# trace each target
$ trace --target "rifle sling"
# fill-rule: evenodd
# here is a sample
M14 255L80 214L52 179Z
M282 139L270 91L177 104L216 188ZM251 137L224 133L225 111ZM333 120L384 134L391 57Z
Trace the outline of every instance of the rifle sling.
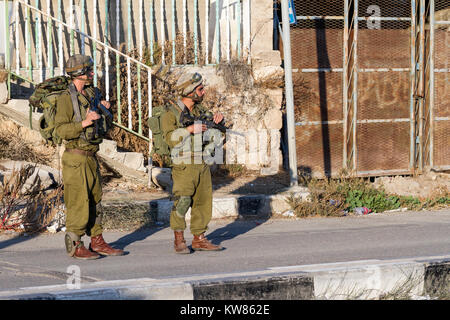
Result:
M68 86L72 102L73 109L74 113L75 119L77 122L81 122L82 120L79 104L78 102L77 91L73 83L70 83L69 86ZM83 130L80 136L86 141L88 141L85 134L84 130Z

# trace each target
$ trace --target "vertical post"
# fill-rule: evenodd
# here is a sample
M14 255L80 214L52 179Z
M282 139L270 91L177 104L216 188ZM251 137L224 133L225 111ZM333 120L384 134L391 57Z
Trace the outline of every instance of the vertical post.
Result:
M205 39L204 37L205 45L205 65L208 65L209 63L209 0L205 0Z
M251 62L251 1L249 0L243 0L243 14L244 18L243 19L244 23L243 28L243 33L244 37L243 38L245 54L247 55L247 63L250 64Z
M52 30L53 28L52 19L49 17L47 17L47 29L48 27L47 33L47 37L48 45L47 49L48 55L48 63L49 75L51 79L54 75L53 58L53 34ZM50 17L51 15L51 1L47 1L47 13Z
M287 126L289 157L290 179L290 185L294 186L298 185L297 168L296 148L295 133L294 108L292 75L291 54L290 29L288 0L281 0L282 10L283 41L284 62L285 72L285 84L286 104Z
M176 4L175 0L172 0L172 15L171 19L172 25L172 65L175 65L176 63L176 39L175 20Z
M435 0L430 0L430 49L429 53L430 57L429 71L430 91L429 97L430 119L429 133L430 137L429 156L429 165L432 169L434 165L434 111L435 97L434 80L435 76L434 67L434 58L435 36Z
M416 47L417 19L416 15L417 9L417 5L416 0L411 0L411 24L410 41L411 45L410 54L410 114L410 163L409 168L412 172L415 168L415 105L415 96L416 74Z
M81 36L81 54L85 55L85 36L83 35L85 32L85 8L86 0L82 0L81 3L81 32L83 33Z
M9 48L9 1L7 0L5 1L4 10L4 29L5 35L4 33L5 45L5 69L9 71L9 53L10 55Z
M238 0L237 3L237 18L236 16L237 24L237 58L240 59L241 57L241 0Z
M93 82L94 80L94 86L97 87L98 78L97 61L97 42L93 40L93 48L92 52L94 65L94 77ZM97 26L98 22L97 9L97 0L93 0L93 16L94 14L93 23L93 37L96 41L97 39Z
M39 82L43 81L43 74L41 58L42 54L41 39L41 14L37 12L36 12L35 33L36 44L35 48L36 62L37 67L39 70ZM35 3L36 8L39 9L40 0L36 0ZM5 3L7 2L6 0Z
M160 9L161 27L161 63L164 64L165 64L165 56L164 58L165 49L164 51L165 45L165 38L164 19L164 8L165 0L160 0Z
M127 47L128 53L129 55L132 48L131 46L132 40L132 34L131 29L132 31L131 14L131 0L128 0L127 3Z
M10 87L11 74L10 47L10 26L9 5L9 1L5 1L5 13L4 11L5 17L5 67L8 72L7 86L8 94L8 99L10 99L11 85Z
M183 61L185 65L187 62L186 58L187 52L187 37L186 39L187 33L187 5L186 1L188 0L183 0L182 16L183 24L183 42L184 54Z
M150 128L149 129L149 143L148 164L149 172L148 185L149 189L152 185L152 166L153 168L151 155L152 153L152 132ZM152 78L151 71L152 70L148 69L148 114L149 120L152 116Z
M33 68L32 64L31 43L31 12L29 7L25 7L26 16L25 14L26 24L26 31L25 36L26 40L26 55L27 57L26 64L28 72L28 76L30 80L33 80ZM26 2L27 6L29 4L29 0L27 0Z
M104 61L105 65L105 70L104 74L105 82L105 95L106 95L105 99L108 101L110 100L109 91L110 90L109 85L110 87L109 78L109 51L108 47L105 47ZM104 43L108 46L112 45L109 41L109 0L105 0L105 22L104 39Z
M220 41L220 0L216 0L216 24L215 22L216 28L215 40L216 44L216 62L217 64L220 63L221 52Z
M230 60L230 23L229 0L225 0L226 12L226 48L227 62L231 61Z
M154 18L154 13L153 0L151 0L150 3L150 61L153 66L154 62L154 21L153 16Z
M132 111L131 106L132 102L131 77L131 61L129 57L127 57L127 83L128 113L128 128L132 130ZM131 54L131 48L132 50L131 44L132 40L131 33L132 26L131 21L131 0L128 0L127 21L127 34L128 32L127 43L128 55Z
M194 0L194 64L197 65L198 63L198 0Z
M121 72L120 67L120 56L117 52L116 55L116 78L117 100L117 110L118 124L120 125L122 124L121 117L121 87L120 76ZM116 47L118 51L120 48L120 12L121 14L120 0L116 0Z
M139 63L137 66L137 73L138 95L138 133L142 135L142 112L141 89L141 67ZM139 56L138 60L142 62L143 44L144 41L143 36L143 0L139 0Z
M353 62L354 66L353 75L353 109L353 143L352 141L353 147L353 169L357 171L357 158L358 154L357 145L357 125L358 103L358 54L357 56L358 50L358 20L359 0L354 0L354 28L353 51L354 55L353 56L354 61Z
M347 141L348 121L348 52L349 30L349 0L344 0L344 21L343 44L343 164L342 162L343 168L347 169L348 165L347 161L348 149Z
M16 41L14 41L15 43L16 57L16 74L20 76L20 40L19 42L20 37L19 26L20 28L19 19L19 7L20 3L16 0L15 13L15 37Z
M73 55L74 53L74 0L71 0L70 3L70 12L69 16L70 22L69 21L70 31L70 55Z
M58 45L59 51L58 49L59 61L60 75L64 75L64 59L63 44L62 25L63 24L59 24L58 29ZM62 1L58 0L58 18L61 22L62 20Z
M128 128L131 129L132 129L132 114L131 105L132 101L131 96L132 96L131 83L131 62L129 57L127 57L127 82L128 88L127 86L128 92L127 90L128 106Z
M424 152L423 143L423 126L424 104L424 89L425 79L424 60L425 38L425 0L420 0L420 18L419 22L420 34L419 65L420 70L419 83L419 98L420 96L419 105L419 120L418 139L419 147L418 145L419 152L418 156L419 166L419 171L422 171L423 167L423 150Z

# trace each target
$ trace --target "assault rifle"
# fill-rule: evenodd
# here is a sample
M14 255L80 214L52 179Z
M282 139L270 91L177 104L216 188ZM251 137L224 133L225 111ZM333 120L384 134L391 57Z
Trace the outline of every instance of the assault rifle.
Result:
M206 125L208 129L211 128L217 129L221 131L222 133L226 133L226 131L230 129L224 125L222 119L222 122L218 124L213 121L213 113L209 112L204 113L197 117L191 115L188 110L187 108L184 108L180 115L180 123L185 127L192 125L195 122L201 122L201 123Z
M100 100L100 94L98 89L94 89L95 93L93 98L91 100L90 108L91 112L96 112L99 116L105 116L99 119L94 121L94 139L98 139L100 135L106 134L106 132L111 126L112 121L113 117L110 111L104 106L102 104ZM101 134L98 132L100 127L102 131ZM107 123L103 123L104 120Z

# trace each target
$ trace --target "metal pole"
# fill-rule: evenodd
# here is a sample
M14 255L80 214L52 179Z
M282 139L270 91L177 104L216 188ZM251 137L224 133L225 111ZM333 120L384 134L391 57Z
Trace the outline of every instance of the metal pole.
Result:
M418 159L419 157L419 171L422 172L423 168L423 150L424 152L423 143L423 127L424 105L424 98L425 70L424 66L425 44L425 0L420 0L420 17L419 24L420 32L419 65L420 67L419 86L418 90L420 99L419 102L419 116L418 123L419 129L418 128L419 145L418 147L419 151Z
M349 25L348 21L349 17L349 5L348 0L344 0L344 18L343 49L343 110L343 162L342 164L345 169L348 167L347 162L347 142L348 120L348 116L347 114L348 110L347 105L348 107L348 56Z
M410 62L410 111L410 163L409 167L412 172L415 168L415 115L414 117L415 109L415 94L416 72L416 35L417 21L416 19L417 5L415 0L411 0L411 31L410 38L411 48L410 57L411 55Z
M290 32L288 0L281 0L282 10L283 41L283 43L285 78L286 109L287 121L288 148L289 156L290 184L292 186L298 185L297 168L296 146L295 133L294 107L293 98L292 68L291 59L291 51Z
M358 57L357 53L358 45L358 19L359 7L358 0L354 0L354 33L353 31L354 38L352 43L354 47L353 48L353 97L353 126L352 130L353 136L352 147L353 155L352 157L353 161L353 170L357 171L357 125L358 103Z
M429 121L430 121L429 133L430 137L429 156L429 164L430 168L433 168L434 162L434 99L435 95L434 88L434 75L435 77L434 68L434 58L435 36L435 1L431 0L430 3L430 53L429 51L430 59L429 72L430 90L429 99L430 117Z

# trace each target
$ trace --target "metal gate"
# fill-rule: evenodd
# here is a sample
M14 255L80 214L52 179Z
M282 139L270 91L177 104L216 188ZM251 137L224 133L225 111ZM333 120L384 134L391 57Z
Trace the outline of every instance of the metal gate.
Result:
M450 168L448 137L450 128L448 79L449 71L449 21L450 4L446 1L407 0L403 1L385 0L362 0L310 1L294 0L298 23L291 28L292 65L294 70L294 95L296 114L297 159L300 170L315 176L335 176L342 169L346 169L360 176L368 176L415 173L431 168L444 169Z

